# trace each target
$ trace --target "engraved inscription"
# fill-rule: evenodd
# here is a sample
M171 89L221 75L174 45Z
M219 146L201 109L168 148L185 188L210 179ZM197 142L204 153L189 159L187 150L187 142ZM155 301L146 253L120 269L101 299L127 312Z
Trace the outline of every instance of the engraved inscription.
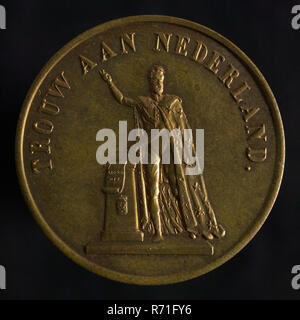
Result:
M262 162L266 160L267 156L267 148L265 144L267 142L266 127L265 123L259 124L261 125L256 125L255 117L261 109L258 107L250 107L245 105L241 105L240 109L243 115L243 119L245 124L245 130L247 134L247 139L250 145L246 150L246 154L248 159L252 162ZM248 167L245 169L249 170Z
M29 146L30 148L30 153L33 154L39 152L43 152L47 154L51 154L51 148L50 143L51 141L49 137L48 139L42 142L37 141L31 142Z
M36 132L47 135L52 133L54 129L54 125L53 124L50 120L44 119L40 119L34 123L33 126Z
M126 44L133 52L136 52L135 41L135 34L134 32L129 34L123 34L125 35L121 36L121 40L122 54L128 54L128 52L126 48Z
M222 75L218 77L227 88L231 88L231 83L232 85L233 80L239 76L239 71L231 64L230 63L229 67L228 71L227 71Z
M241 108L240 109L243 113L243 118L246 123L261 109L259 107L251 108L248 106L243 105L239 107Z
M232 91L231 90L231 94L235 101L240 104L241 102L242 104L243 100L240 96L247 90L250 90L251 88L245 80L241 86L237 88Z
M117 52L116 54L103 40L101 43L101 50L102 58L102 62L107 61L107 60L116 56L117 56Z
M52 159L49 159L45 161L41 161L40 159L34 159L36 160L32 160L31 164L32 170L34 174L38 174L41 173L42 170L46 169L53 170L53 164Z
M187 46L190 41L190 38L186 36L179 36L178 34L178 41L175 50L176 53L185 56L187 56Z
M160 31L152 34L154 38L152 49L156 54L176 54L190 59L196 63L205 67L208 71L212 72L228 91L230 95L240 109L245 126L246 139L249 144L246 150L247 159L253 162L263 162L267 157L267 145L257 144L257 141L267 142L267 128L265 123L259 124L255 122L256 114L260 111L259 107L251 108L247 105L247 97L251 92L251 87L247 81L240 78L240 71L232 63L228 61L225 54L216 50L210 50L204 42L198 39L192 39L189 35L169 33ZM125 55L130 51L136 53L136 32L130 32L119 36L121 47L120 54ZM118 55L117 51L105 42L101 40L101 62L103 63ZM84 75L96 67L98 63L80 55L80 60L82 69ZM47 110L45 106L44 108L49 112L57 112L54 105L51 110L49 105ZM245 167L248 171L252 170L250 166Z
M265 124L260 125L262 126L254 127L246 126L246 130L248 134L249 134L248 139L254 140L255 139L261 139L266 142L267 140L266 132L266 128Z
M64 96L62 88L65 88L70 90L71 88L64 74L64 71L61 72L61 73L55 80L49 88L47 94L55 97L59 97L64 98Z
M202 64L205 59L206 59L208 52L207 46L202 42L197 40L197 44L192 56L192 60L193 60L199 63L200 64Z
M160 32L155 34L156 36L156 45L154 49L156 51L160 51L161 49L160 43L161 44L162 44L166 52L169 52L170 42L170 41L172 34L166 34L162 32Z
M89 71L94 69L97 65L97 63L93 61L82 55L79 56L81 67L82 65L82 70L84 75L86 75Z
M194 41L187 35L173 35L169 33L158 32L154 34L155 38L155 42L154 51L159 52L173 53L188 57L194 61L200 64L217 76L217 77L226 88L230 90L230 94L239 107L243 115L243 119L245 123L245 128L247 136L247 140L251 144L247 147L246 152L247 158L252 162L262 162L266 160L267 156L267 149L266 144L260 147L256 146L258 141L262 141L267 142L266 128L265 124L258 125L254 120L253 124L249 124L250 119L255 118L255 116L260 109L258 108L250 108L246 106L244 101L246 98L248 93L251 89L250 85L245 80L239 81L240 73L238 69L231 63L226 63L226 57L221 53L215 50L210 53L206 44L198 40ZM246 170L250 171L252 166L247 166ZM177 38L177 41L173 40Z
M34 121L32 125L34 132L37 135L34 141L30 142L29 147L29 152L35 158L31 160L31 169L34 174L38 174L45 170L52 171L54 167L53 160L51 157L52 153L51 146L51 135L55 132L54 119L61 111L61 107L57 104L56 99L65 99L65 91L72 89L63 70L54 80L50 85L46 93L42 99L41 103L37 110L38 115L43 114L43 117Z
M248 147L247 150L247 155L250 160L254 162L262 162L266 160L267 156L267 148L258 149L254 149L250 147Z
M60 110L60 107L54 103L51 102L46 100L47 99L43 99L42 102L41 106L39 107L38 111L41 112L51 115L55 115L59 114Z
M216 51L213 51L213 54L205 66L206 67L215 74L217 74L219 70L219 65L225 61L225 57L221 55L221 54Z

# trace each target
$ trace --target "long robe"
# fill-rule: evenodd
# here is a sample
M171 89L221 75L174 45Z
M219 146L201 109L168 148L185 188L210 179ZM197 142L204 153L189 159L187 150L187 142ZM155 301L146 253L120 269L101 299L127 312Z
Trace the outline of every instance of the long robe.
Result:
M161 170L160 190L159 194L160 208L160 214L162 225L162 230L164 234L175 234L187 231L201 234L204 230L209 231L214 228L218 228L216 218L212 207L209 201L204 181L203 175L185 175L186 164L175 164L165 165L160 162ZM138 99L138 106L135 111L136 122L139 127L145 129L148 134L150 130L154 128L161 129L165 128L171 131L174 129L180 129L183 137L183 129L191 129L182 106L182 101L178 96L174 95L165 94L162 99L158 102L149 97L140 96ZM144 231L154 233L153 223L149 214L149 200L146 195L147 186L147 182L144 176L143 164L141 167L138 185L140 189L140 204L143 219L150 219L150 223ZM171 152L177 151L173 139L170 139L171 147ZM141 194L142 189L145 194ZM174 192L174 187L177 188Z

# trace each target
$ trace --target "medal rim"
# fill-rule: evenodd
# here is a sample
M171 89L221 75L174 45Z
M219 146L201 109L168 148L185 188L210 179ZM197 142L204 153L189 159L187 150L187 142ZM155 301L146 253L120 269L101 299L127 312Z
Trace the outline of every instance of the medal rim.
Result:
M283 176L285 157L285 142L283 125L279 109L275 98L267 82L262 74L256 66L245 53L229 40L223 36L207 27L195 22L190 21L185 19L162 15L138 15L118 19L103 23L88 30L79 35L65 45L47 62L38 75L31 86L24 101L19 117L16 133L15 146L15 158L17 174L20 187L24 198L35 220L49 239L68 257L76 263L88 270L101 276L117 281L129 284L146 285L158 285L176 283L192 279L204 274L218 267L228 261L246 246L257 233L262 226L269 214L277 197ZM257 85L265 98L272 117L274 127L276 147L275 166L272 179L272 186L264 205L257 215L258 219L250 228L246 236L225 254L197 270L192 270L161 276L144 276L122 273L103 267L89 260L85 257L78 253L69 246L53 231L44 218L36 204L30 191L25 172L23 153L23 140L27 117L31 107L32 102L40 86L56 64L67 54L79 44L98 33L103 32L114 27L121 26L125 23L133 23L135 22L157 22L173 24L188 28L201 33L209 37L223 45L228 50L243 64L254 79Z

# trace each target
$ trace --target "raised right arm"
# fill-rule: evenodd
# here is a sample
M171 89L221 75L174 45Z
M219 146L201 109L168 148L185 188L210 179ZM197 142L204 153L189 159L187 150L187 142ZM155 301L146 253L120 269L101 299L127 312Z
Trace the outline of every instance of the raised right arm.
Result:
M103 69L101 70L99 70L99 72L102 77L107 83L113 95L117 101L121 104L132 107L137 107L138 105L137 101L135 100L124 96L123 94L117 87L114 83L110 74L109 74Z

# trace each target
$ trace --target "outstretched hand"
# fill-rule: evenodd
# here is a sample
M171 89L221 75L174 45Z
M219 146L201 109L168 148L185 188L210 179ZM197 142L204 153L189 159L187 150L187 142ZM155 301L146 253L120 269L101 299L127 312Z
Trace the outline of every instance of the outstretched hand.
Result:
M108 73L103 69L102 69L100 70L99 71L99 72L105 82L106 81L108 83L112 82L112 78L110 74Z

